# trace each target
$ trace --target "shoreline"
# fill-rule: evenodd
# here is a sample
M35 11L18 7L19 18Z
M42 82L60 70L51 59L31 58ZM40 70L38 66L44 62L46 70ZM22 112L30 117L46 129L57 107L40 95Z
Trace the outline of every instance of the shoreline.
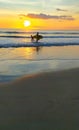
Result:
M9 83L0 83L0 97L1 95L0 102L0 128L4 130L6 129L19 130L25 129L34 130L53 130L51 129L57 130L61 130L65 129L70 130L79 129L79 81L79 68L75 68L73 69L65 70L53 72L49 72L41 73L33 75L25 76L14 81Z
M40 75L50 74L53 73L51 74L55 73L53 74L67 71L72 71L78 69L78 67L66 67L64 68L50 69L41 71L37 71L37 72L30 73L23 75L16 76L12 75L0 75L0 84L9 84L17 81L18 80L23 79L21 78L26 78L27 80L27 78L32 76L32 77Z

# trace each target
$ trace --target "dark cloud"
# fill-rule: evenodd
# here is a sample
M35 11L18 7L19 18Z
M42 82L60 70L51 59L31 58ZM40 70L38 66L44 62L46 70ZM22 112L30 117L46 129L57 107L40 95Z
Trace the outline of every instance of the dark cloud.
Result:
M26 15L22 14L19 16L32 18L39 19L53 19L66 20L75 20L72 16L64 15L59 15L61 16L56 15L52 15L42 14L44 13L36 14L30 13Z
M55 10L59 11L63 11L64 12L69 11L67 10L58 8Z

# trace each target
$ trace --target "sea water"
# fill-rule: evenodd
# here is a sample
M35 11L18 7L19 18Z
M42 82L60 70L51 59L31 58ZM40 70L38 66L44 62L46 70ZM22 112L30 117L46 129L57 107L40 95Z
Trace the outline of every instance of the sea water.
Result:
M59 70L72 68L77 67L79 67L79 31L48 31L44 30L40 31L39 30L35 31L31 31L15 29L0 29L0 82L11 81L19 77L30 74L47 71L55 71ZM39 34L43 36L43 40L42 38L38 43L34 42L31 41L31 35L35 35L38 31L39 33Z

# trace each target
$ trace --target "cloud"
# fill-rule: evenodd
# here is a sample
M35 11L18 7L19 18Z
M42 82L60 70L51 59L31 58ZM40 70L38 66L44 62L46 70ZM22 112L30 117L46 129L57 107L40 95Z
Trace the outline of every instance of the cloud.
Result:
M64 12L69 11L67 10L58 8L55 10L59 11L63 11Z
M56 15L52 15L44 14L43 13L37 14L30 13L26 15L22 14L19 15L22 17L27 17L37 19L46 19L44 20L49 19L53 19L66 20L75 20L72 16L64 15L59 15L61 16Z
M76 14L79 14L79 11L77 11Z

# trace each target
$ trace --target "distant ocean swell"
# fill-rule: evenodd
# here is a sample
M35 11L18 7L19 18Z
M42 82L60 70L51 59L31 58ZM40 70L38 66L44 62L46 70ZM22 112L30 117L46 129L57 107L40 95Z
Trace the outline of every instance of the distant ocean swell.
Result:
M68 32L64 31L52 31L48 32L44 31L46 32L42 31L44 32L40 31L40 34L65 34L74 35L72 34L77 35L79 35L79 31L66 31ZM0 31L0 34L36 34L38 32L35 31L33 32L29 31L31 32L25 31L27 32L21 31Z

